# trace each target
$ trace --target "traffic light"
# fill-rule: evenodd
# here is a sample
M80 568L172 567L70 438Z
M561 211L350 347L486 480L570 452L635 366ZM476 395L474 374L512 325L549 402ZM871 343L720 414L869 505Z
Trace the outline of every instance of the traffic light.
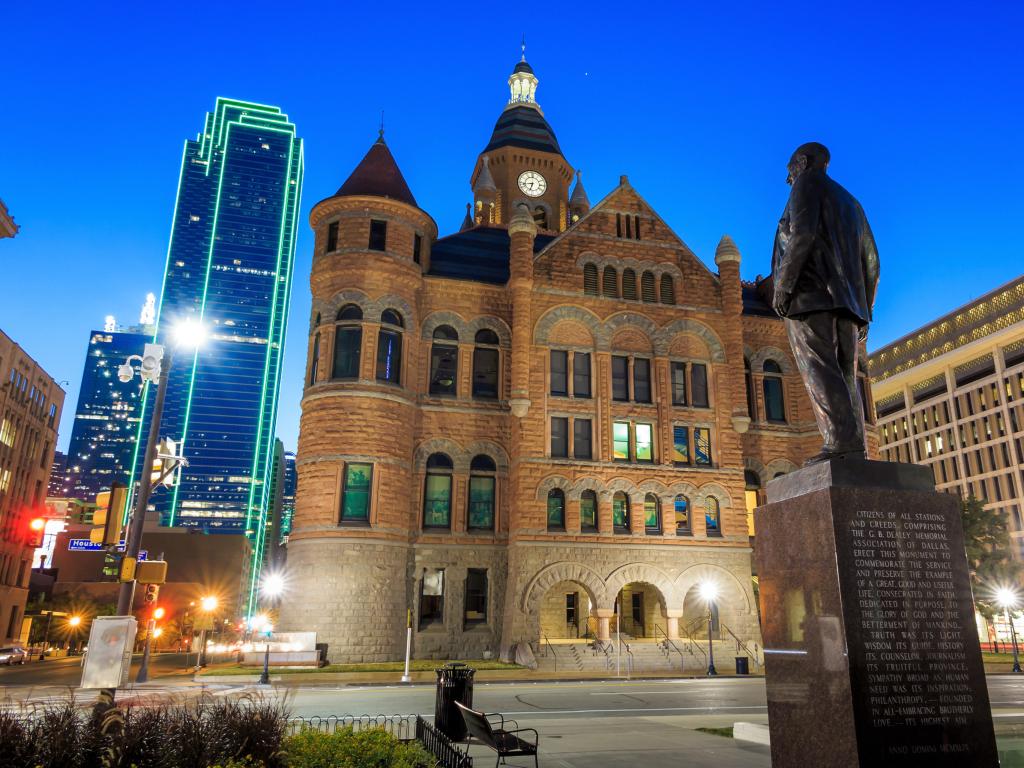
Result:
M123 483L114 482L109 490L96 495L96 509L93 516L93 524L100 527L94 527L90 532L90 540L94 543L99 543L105 546L115 546L120 542L124 513L127 497L127 488Z
M147 584L144 597L144 602L148 604L154 603L157 601L159 592L159 584Z
M46 520L38 517L31 520L29 524L29 532L27 544L29 547L38 548L42 546L44 536Z
M166 581L167 569L167 562L162 560L146 560L137 562L134 572L134 579L141 583L151 585L157 585L162 584Z

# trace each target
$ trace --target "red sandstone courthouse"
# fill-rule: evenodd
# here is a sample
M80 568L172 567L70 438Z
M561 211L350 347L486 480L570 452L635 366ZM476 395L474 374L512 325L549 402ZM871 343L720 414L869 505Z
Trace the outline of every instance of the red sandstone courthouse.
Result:
M299 485L287 563L295 596L282 610L281 629L316 631L335 662L393 660L404 656L407 610L412 609L415 658L539 655L543 665L606 663L602 654L564 641L607 640L619 626L642 665L703 663L694 637L707 638L708 607L697 591L709 579L718 587L714 630L724 643L760 643L751 567L748 513L768 479L793 469L821 443L780 322L756 286L740 282L740 253L727 235L721 239L712 272L625 179L593 208L535 99L537 79L524 59L509 78L511 98L469 177L474 201L459 232L439 238L435 223L417 204L382 137L336 193L313 207L310 222L316 233L311 283L313 301L298 459Z

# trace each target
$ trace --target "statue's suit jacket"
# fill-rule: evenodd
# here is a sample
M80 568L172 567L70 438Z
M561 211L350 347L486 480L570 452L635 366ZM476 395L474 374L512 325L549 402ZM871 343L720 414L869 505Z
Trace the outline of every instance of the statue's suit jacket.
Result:
M798 176L793 185L787 205L776 234L772 263L775 291L793 295L785 313L788 318L816 311L831 311L848 313L862 325L870 323L879 273L879 260L873 235L861 205L850 193L819 169L808 169Z

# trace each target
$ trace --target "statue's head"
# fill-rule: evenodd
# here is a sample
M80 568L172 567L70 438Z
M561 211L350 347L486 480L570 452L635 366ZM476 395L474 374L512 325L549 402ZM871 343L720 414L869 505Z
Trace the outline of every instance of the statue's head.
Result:
M802 145L795 150L787 165L788 174L787 179L787 184L793 184L800 174L809 168L825 171L830 161L830 154L828 149L823 145L817 142L809 142Z

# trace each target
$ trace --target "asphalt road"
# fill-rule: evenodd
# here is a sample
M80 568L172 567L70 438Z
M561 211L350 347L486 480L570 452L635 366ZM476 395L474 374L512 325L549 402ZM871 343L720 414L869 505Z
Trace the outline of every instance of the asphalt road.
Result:
M7 688L40 687L77 687L81 679L82 671L82 656L31 661L23 665L5 666L0 667L0 696ZM176 677L190 680L192 671L196 658L195 654L173 653L160 653L151 656L149 666L149 678L153 680L161 678ZM133 681L141 662L141 653L133 656L132 673Z

